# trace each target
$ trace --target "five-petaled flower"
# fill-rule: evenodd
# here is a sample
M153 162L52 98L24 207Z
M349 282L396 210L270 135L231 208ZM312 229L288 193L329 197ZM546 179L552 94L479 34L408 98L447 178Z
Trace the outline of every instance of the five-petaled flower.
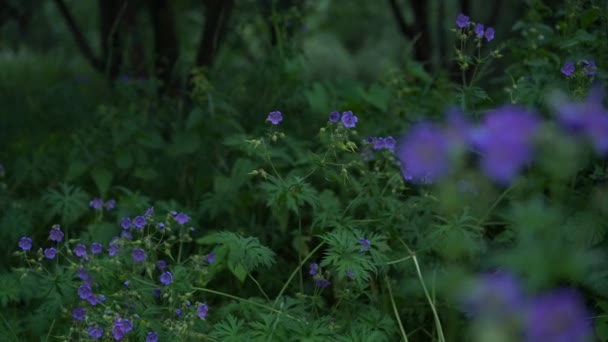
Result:
M146 225L146 221L145 217L141 216L136 216L138 217L135 217L132 223L135 228L139 230L140 230Z
M340 113L336 111L334 111L329 114L329 121L333 123L337 123L340 119Z
M103 248L101 244L97 242L93 242L90 247L92 255L93 254L98 254L102 253L102 250Z
M345 128L354 128L356 125L358 121L358 117L354 115L352 111L347 111L343 113L342 114L341 120Z
M47 259L54 259L57 253L57 250L53 247L49 247L51 248L47 248L44 250L44 254Z
M358 240L361 245L362 246L360 250L361 252L368 251L371 247L371 242L363 237L362 237Z
M568 77L570 77L576 70L575 65L573 62L569 61L565 63L561 69L562 74L563 74Z
M89 326L88 329L88 333L90 338L95 340L99 339L103 336L104 330L102 327L94 326Z
M461 13L457 16L456 21L456 23L458 27L462 29L467 27L469 23L469 17Z
M49 238L51 241L60 242L61 242L64 236L64 234L61 230L59 225L54 225L51 229L49 233Z
M94 209L96 210L100 210L103 206L103 201L101 198L97 197L90 201L89 206Z
M278 111L273 111L268 114L267 121L269 121L274 125L278 125L283 119L282 113Z
M178 224L183 225L188 222L190 218L184 213L178 213L175 217L175 218L178 223Z
M74 253L77 257L81 257L81 258L87 255L86 246L83 244L77 244L77 246L73 249Z
M146 337L146 342L158 342L158 333L154 332L149 332Z
M76 307L73 311L73 315L72 315L74 319L80 321L84 319L86 315L86 311L84 308L80 307Z
M32 239L28 237L22 237L19 242L18 244L20 248L24 251L28 251L31 250L32 246Z
M116 200L114 199L110 199L105 203L105 207L107 211L110 211L114 209L116 205Z
M160 281L163 285L167 286L171 284L173 280L173 277L171 272L167 271L165 272L163 272L160 277Z
M147 256L146 251L140 248L135 248L132 253L132 258L137 262L143 262L146 258Z
M483 37L485 32L484 27L484 25L480 23L477 23L475 29L475 33L477 37L481 38Z
M489 42L493 40L495 35L495 31L494 28L490 27L489 27L485 30L485 34L484 35L487 41Z
M132 223L130 218L128 217L123 217L121 220L121 227L126 230L132 227Z

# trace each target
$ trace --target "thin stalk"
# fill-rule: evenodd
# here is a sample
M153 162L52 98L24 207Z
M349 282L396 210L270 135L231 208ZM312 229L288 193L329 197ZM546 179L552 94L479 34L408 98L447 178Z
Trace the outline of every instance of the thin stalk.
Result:
M270 299L263 289L259 283L251 274L252 273L248 273L249 278L255 283L260 291L263 295L267 301L270 301Z
M401 333L404 341L408 342L408 338L400 318L395 301L393 295L391 286L388 278L385 274L385 281L388 289L392 307L399 327Z
M435 320L438 337L440 342L445 342L445 338L443 334L443 331L440 319L433 301L432 300L426 287L416 255L412 256L420 282L430 306Z
M295 276L297 272L299 272L301 268L308 259L322 247L325 245L325 242L322 242L314 249L302 260L298 266L292 273L285 284L284 284L276 298L274 303L273 306L276 306L279 300L282 296L283 294L286 290L288 286Z

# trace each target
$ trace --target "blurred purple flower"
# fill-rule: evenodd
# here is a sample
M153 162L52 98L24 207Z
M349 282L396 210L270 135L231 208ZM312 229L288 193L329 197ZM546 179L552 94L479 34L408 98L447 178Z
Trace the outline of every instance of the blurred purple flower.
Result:
M564 342L575 341L579 342L592 341L594 336L592 322L581 295L570 289L560 289L539 296L532 301L527 314L525 328L527 341L558 342Z
M149 207L151 208L148 208L144 214L144 218L145 216L146 218L152 216L154 213L154 207Z
M485 34L484 35L487 41L489 42L493 40L495 35L495 31L494 28L490 27L489 27L485 30Z
M347 276L352 279L356 278L355 277L355 274L353 270L349 269L345 271L346 276Z
M132 227L132 223L130 218L128 217L123 217L121 220L121 225L122 229L128 229Z
M394 149L396 145L396 140L391 136L387 136L389 137L384 138L384 144L385 149L394 150Z
M575 66L573 62L569 61L565 63L561 69L561 73L568 77L570 77L575 71Z
M457 26L462 29L463 28L467 27L469 23L469 17L461 13L457 16L456 21Z
M532 160L534 139L541 123L536 115L520 107L508 105L496 109L486 115L482 126L473 134L472 141L481 156L481 169L487 176L497 182L505 185L509 183L516 177L518 172Z
M212 264L215 260L216 256L216 252L215 251L211 251L206 257L207 261L208 264Z
M178 223L178 224L183 225L188 222L190 218L184 213L180 213L176 215L175 218Z
M401 163L404 179L419 183L427 183L434 182L447 175L450 171L450 146L449 141L445 133L438 127L431 123L418 123L402 140L397 148L397 156Z
M146 225L146 221L145 217L141 216L136 216L133 221L132 223L135 228L139 230L140 230Z
M131 232L129 231L124 230L122 231L121 232L121 238L131 241L130 240L134 239L133 238L133 236Z
M482 38L484 35L484 25L480 23L477 23L475 29L475 33L477 37Z
M511 273L503 272L495 272L493 273L484 273L476 280L472 287L467 289L466 293L463 297L463 309L469 316L496 319L504 318L519 313L525 302L525 297L518 281Z
M129 288L128 287L130 286L130 282L128 280L123 283L125 287Z
M110 199L105 203L105 207L107 211L110 211L114 209L116 205L116 200L114 199Z
M164 260L158 260L157 265L157 269L158 267L159 271L163 272L165 269L167 265L166 261Z
M94 326L89 326L88 329L88 333L90 338L95 340L99 339L103 336L104 330L102 327Z
M86 311L84 308L80 307L76 307L73 311L73 318L79 321L83 320L84 319L86 315Z
M171 272L167 271L168 272L163 272L160 277L160 281L163 285L167 286L171 284L173 281L173 277Z
M82 268L82 267L78 269L77 272L76 271L78 277L82 280L90 279L92 278L85 268Z
M44 254L47 259L54 259L57 253L57 250L53 247L49 247L51 248L47 248L44 250Z
M82 299L86 299L92 295L93 294L90 286L85 284L84 284L79 287L77 292L80 298Z
M345 111L342 115L341 120L345 128L354 128L356 125L358 121L358 117L354 115L352 111Z
M145 250L144 250L140 248L135 248L132 253L132 258L137 262L143 262L146 258L147 256Z
M100 210L103 206L103 201L101 198L97 197L90 201L89 206L94 209L96 210Z
M361 252L368 251L371 247L371 242L363 237L362 237L358 240L361 245L362 246L360 250Z
M94 254L98 254L102 253L102 250L103 248L101 244L97 242L93 242L91 245L91 253Z
M180 309L176 309L176 315L179 317L181 317L182 313L182 310Z
M24 251L28 251L31 250L32 246L32 239L28 237L22 237L19 242L18 244L20 248Z
M118 245L114 243L110 243L108 248L108 252L109 256L113 257L116 256L119 250L119 246Z
M597 72L597 66L594 60L584 60L583 63L584 66L583 69L588 76L591 76L596 74Z
M158 334L159 333L153 332L149 332L146 337L146 341L144 342L158 342L159 339Z
M316 279L315 282L315 286L321 288L326 288L330 286L331 284L332 283L328 280L324 279Z
M282 113L278 111L273 111L268 114L267 122L268 121L269 121L274 125L278 125L283 119Z
M77 244L73 251L76 256L81 258L87 255L86 246L83 244Z
M309 266L309 274L314 276L315 275L317 274L319 269L319 265L316 263L311 263Z
M49 233L49 238L51 241L60 242L61 242L64 236L64 234L61 230L59 225L54 225L51 229Z
M126 319L118 318L114 321L113 325L113 329L112 332L115 340L120 340L124 338L126 334L132 330L133 326L130 320Z
M378 137L374 137L370 140L372 140L372 145L374 150L381 150L385 148L385 143L384 138Z
M205 319L208 313L209 308L207 304L205 303L201 303L197 309L197 314L199 318L204 319Z
M336 111L334 111L329 114L329 121L333 123L337 123L340 119L340 113Z

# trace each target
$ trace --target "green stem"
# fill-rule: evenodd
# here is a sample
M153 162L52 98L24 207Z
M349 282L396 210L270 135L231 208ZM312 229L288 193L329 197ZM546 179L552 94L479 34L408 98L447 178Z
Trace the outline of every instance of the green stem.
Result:
M295 276L300 270L301 268L307 260L323 246L325 245L325 242L322 242L314 249L302 260L298 266L292 273L285 284L284 284L276 298L274 303L273 306L276 306L279 300L282 296L286 290L288 286Z
M270 301L270 299L263 289L259 283L251 274L252 273L248 273L249 278L253 281L256 285L267 301Z
M394 313L401 333L404 341L408 342L408 338L400 318L396 304L394 298L391 287L390 282L387 276L385 274L385 281L389 292L389 296Z
M484 215L479 221L479 225L483 225L484 221L486 221L491 214L492 212L495 208L506 195L508 192L514 188L514 186L510 186L500 195L490 207Z
M196 287L192 287L193 290L210 293L229 298L242 302L250 304L270 311L276 313L280 315L284 315L289 318L297 321L302 323L302 320L298 318L291 315L285 313L272 307L262 304L246 299L231 295L226 293L213 290L205 288Z
M426 287L416 255L412 255L413 260L415 265L420 282L426 297L432 310L436 325L438 336L440 342L445 342L445 338L443 334L443 331L440 319L433 301L432 300Z

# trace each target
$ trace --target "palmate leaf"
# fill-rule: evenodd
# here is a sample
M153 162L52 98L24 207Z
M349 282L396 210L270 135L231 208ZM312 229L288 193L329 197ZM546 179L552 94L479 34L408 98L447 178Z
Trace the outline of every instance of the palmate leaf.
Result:
M210 334L211 337L221 341L232 342L236 342L245 341L249 340L249 336L247 331L244 327L244 323L232 315L228 314L226 318L222 321L214 325L214 330Z
M284 180L269 175L268 181L261 185L262 190L266 193L267 205L272 208L284 208L296 214L299 214L300 208L307 204L315 208L318 206L318 200L317 191L308 183L303 178L296 176L291 176Z
M207 245L212 244L219 244L216 260L220 262L225 261L228 268L240 281L244 281L248 273L261 266L270 267L274 262L275 253L267 247L262 245L257 238L251 237L244 237L232 232L218 232L204 237L198 240L198 243Z
M43 201L49 206L48 215L48 220L55 216L59 216L63 224L69 225L75 222L86 213L90 196L81 188L62 183L58 189L50 189L43 197Z

